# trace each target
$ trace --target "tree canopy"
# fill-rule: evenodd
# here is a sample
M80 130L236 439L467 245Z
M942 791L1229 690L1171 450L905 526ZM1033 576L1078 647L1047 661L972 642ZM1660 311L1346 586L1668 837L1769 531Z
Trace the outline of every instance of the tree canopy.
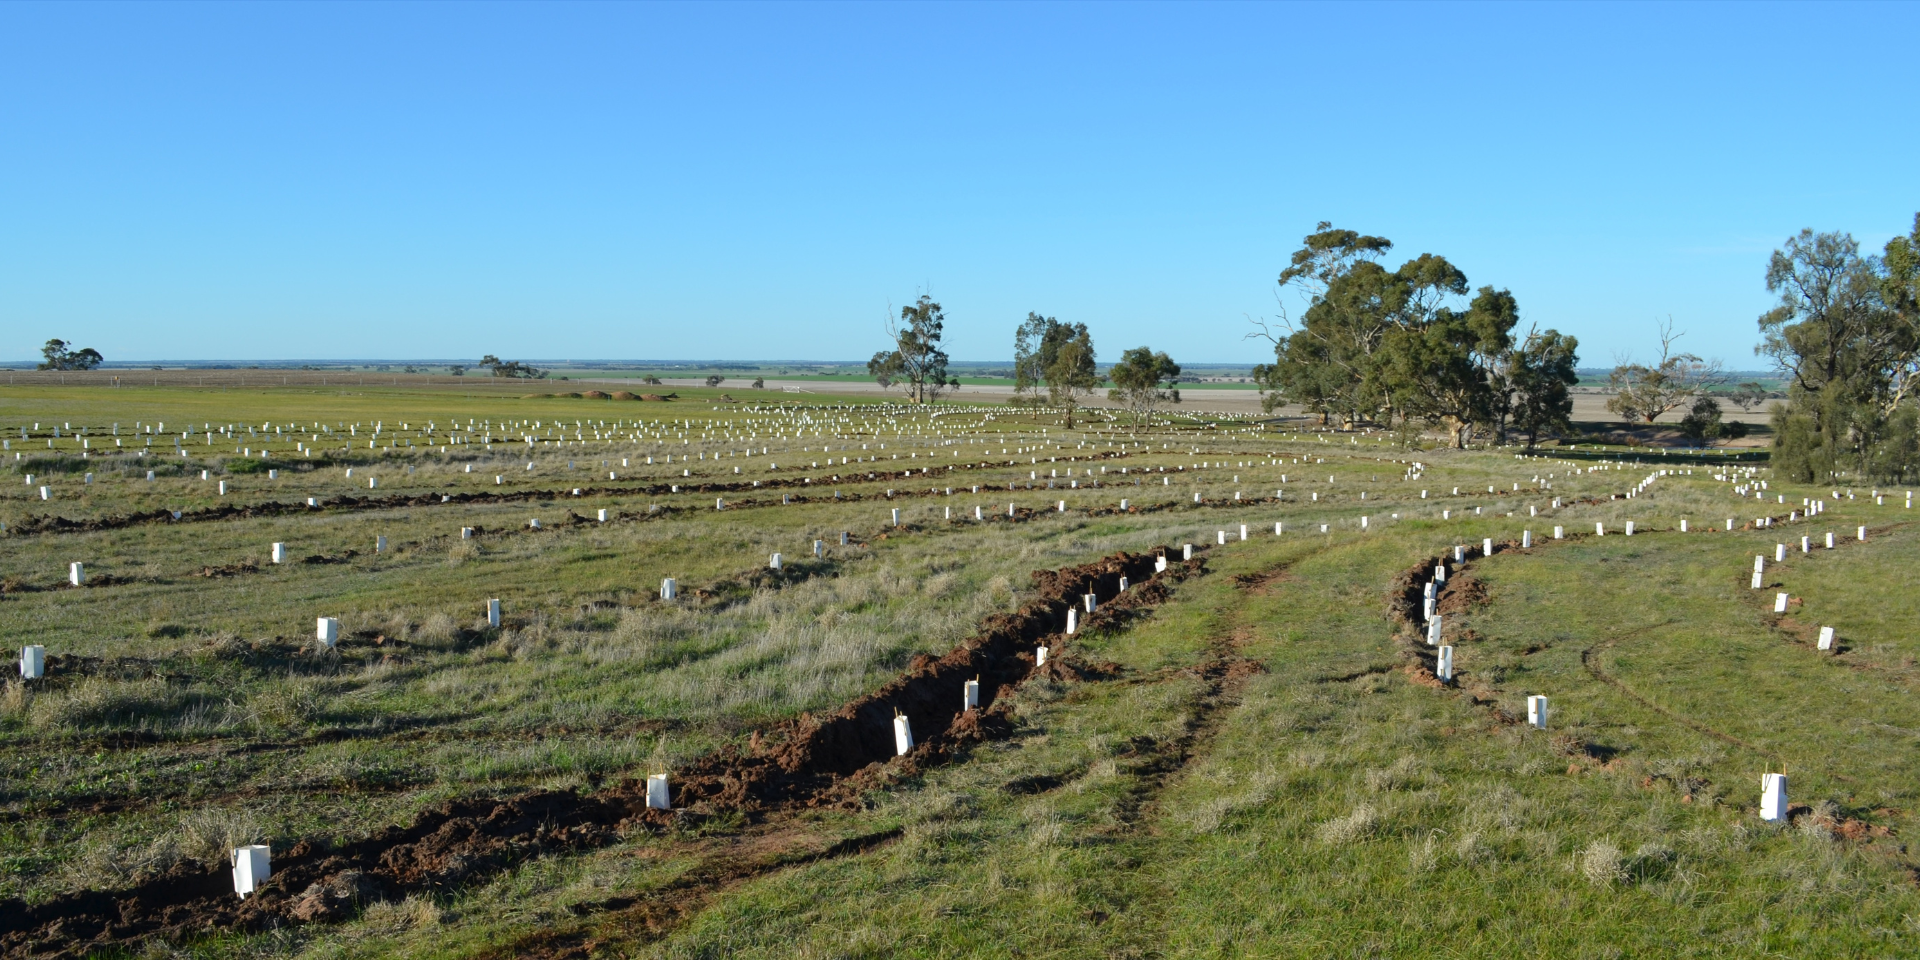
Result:
M90 347L72 351L68 342L58 339L49 339L42 348L44 360L36 368L43 371L52 370L67 371L74 370L90 370L99 367L104 361L103 355Z
M1521 397L1528 402L1529 437L1564 424L1571 407L1565 391L1549 388L1571 369L1575 341L1552 330L1528 336L1518 348L1513 333L1521 318L1517 300L1510 292L1483 285L1466 304L1459 303L1471 290L1465 273L1443 257L1426 252L1390 270L1377 261L1394 247L1389 239L1336 228L1322 221L1279 275L1280 286L1297 290L1308 303L1297 325L1288 321L1282 333L1265 332L1275 347L1275 361L1253 369L1267 411L1290 402L1346 427L1365 420L1392 424L1416 419L1446 428L1452 445L1463 446L1476 427L1502 437ZM1525 356L1525 346L1548 352Z
M484 355L478 365L487 368L493 377L516 379L540 379L546 375L544 371L518 361L504 361L494 355Z
M1098 375L1093 341L1085 323L1060 323L1057 319L1030 312L1027 319L1016 329L1014 371L1016 402L1047 405L1065 410L1067 427L1072 425L1073 411L1104 379ZM1047 389L1044 401L1037 391L1042 385Z
M1108 393L1109 400L1121 404L1132 412L1136 423L1162 403L1181 403L1180 393L1175 387L1182 369L1164 352L1156 352L1146 345L1124 351L1119 362L1111 366L1107 374L1115 386Z
M1765 340L1755 351L1771 359L1787 380L1788 403L1774 407L1774 465L1788 476L1804 481L1820 481L1851 472L1879 479L1905 481L1920 477L1920 428L1915 407L1916 376L1920 374L1920 214L1916 214L1912 234L1889 241L1882 257L1863 256L1851 235L1803 230L1770 256L1765 276L1767 289L1779 297L1779 304L1758 319Z
M884 389L897 383L904 385L909 399L916 403L933 403L942 391L960 386L958 380L947 377L948 356L940 346L943 334L944 314L940 304L923 294L912 304L902 308L897 323L889 317L888 334L894 344L892 349L877 352L868 362L868 372Z
M1660 355L1651 365L1622 360L1609 375L1609 384L1615 392L1607 402L1608 409L1628 419L1651 425L1661 416L1684 405L1691 399L1704 394L1725 381L1717 361L1709 361L1688 352L1675 352L1672 345L1684 334L1675 332L1670 318L1659 327Z

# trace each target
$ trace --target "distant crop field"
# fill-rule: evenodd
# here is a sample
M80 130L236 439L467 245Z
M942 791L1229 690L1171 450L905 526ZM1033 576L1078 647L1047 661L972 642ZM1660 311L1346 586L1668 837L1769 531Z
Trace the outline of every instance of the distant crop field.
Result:
M882 398L663 385L673 400L546 396L595 386L452 378L244 383L230 370L205 385L181 377L0 384L0 633L21 663L0 688L0 956L840 957L919 956L1904 956L1920 941L1912 834L1920 789L1915 517L1907 490L1779 484L1757 450L1665 451L1607 442L1457 452L1245 413L1062 416L970 397L919 409ZM244 899L235 892L236 850L259 845L271 870ZM1761 792L1767 774L1787 777L1777 818Z

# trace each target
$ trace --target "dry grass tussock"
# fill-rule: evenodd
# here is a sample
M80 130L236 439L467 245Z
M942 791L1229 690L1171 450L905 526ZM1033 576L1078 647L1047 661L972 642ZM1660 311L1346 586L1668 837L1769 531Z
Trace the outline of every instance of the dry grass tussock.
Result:
M1324 822L1316 828L1316 839L1327 846L1344 846L1362 841L1373 835L1380 826L1382 818L1374 806L1363 803L1347 815Z

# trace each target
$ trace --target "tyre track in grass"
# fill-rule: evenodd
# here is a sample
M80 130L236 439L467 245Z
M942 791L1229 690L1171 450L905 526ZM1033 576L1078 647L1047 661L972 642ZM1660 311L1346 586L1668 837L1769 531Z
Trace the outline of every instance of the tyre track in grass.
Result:
M783 816L777 822L730 837L705 840L689 845L701 856L693 866L644 894L620 895L568 907L569 916L532 933L474 955L474 960L585 960L601 947L657 940L701 912L713 898L747 882L772 873L878 850L897 840L903 831L896 827L823 843L816 828Z
M609 846L627 835L685 829L735 815L759 824L812 809L860 810L864 794L931 767L964 759L974 743L1011 734L1011 706L1001 695L1038 672L1062 678L1076 669L1069 657L1036 669L1030 649L1041 639L1058 635L1065 614L1087 591L1114 597L1086 619L1090 630L1145 614L1168 597L1170 584L1204 570L1204 556L1153 572L1155 554L1120 553L1089 564L1034 573L1037 595L1015 613L988 617L980 632L941 658L918 656L905 675L823 717L805 715L776 725L747 746L727 745L675 776L675 811L652 810L645 805L645 783L629 780L597 793L539 790L502 799L455 800L423 812L413 823L337 846L323 840L301 841L275 858L273 877L246 901L234 897L227 869L185 863L130 889L75 893L30 906L17 899L0 901L0 956L11 958L66 957L128 946L153 937L188 938L221 930L262 930L273 926L344 919L366 902L465 886L532 858ZM903 712L915 727L917 744L905 757L894 757L892 717ZM967 680L982 680L980 709L956 710ZM1139 581L1123 594L1116 589L1122 576ZM739 871L715 870L718 884Z
M1457 669L1452 683L1440 680L1433 670L1438 647L1428 648L1421 629L1425 581L1430 580L1436 567L1448 565L1449 577L1436 602L1436 612L1444 616L1486 602L1484 587L1469 572L1472 565L1491 556L1480 547L1465 547L1465 560L1456 562L1445 556L1424 559L1397 576L1389 593L1390 616L1404 627L1398 635L1403 670L1418 684L1437 689L1449 689L1489 709L1495 720L1507 725L1520 722L1497 705L1496 697L1509 692L1479 680L1472 691L1461 680L1474 675ZM1597 655L1623 641L1640 637L1674 624L1668 620L1614 636L1581 650L1581 665L1589 675L1649 711L1704 735L1776 760L1777 754L1662 707L1602 669L1596 661ZM1496 541L1493 554L1510 553L1529 554L1550 544L1571 544L1585 539L1586 534L1523 548L1517 540ZM1640 531L1635 536L1660 536L1660 531Z
M1626 634L1613 637L1581 650L1581 664L1589 675L1644 708L1666 719L1706 736L1782 763L1786 762L1779 754L1703 724L1661 706L1602 669L1596 661L1597 656L1612 648L1622 641L1635 639L1673 623L1669 621Z

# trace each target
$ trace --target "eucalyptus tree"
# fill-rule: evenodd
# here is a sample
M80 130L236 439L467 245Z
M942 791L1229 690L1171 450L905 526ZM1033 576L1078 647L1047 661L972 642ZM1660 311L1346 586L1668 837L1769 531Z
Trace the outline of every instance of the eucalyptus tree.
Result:
M1417 419L1446 428L1451 445L1462 446L1480 425L1500 434L1523 393L1521 362L1511 334L1520 319L1517 300L1510 292L1483 286L1469 303L1460 304L1470 289L1465 273L1441 255L1424 253L1389 271L1378 260L1394 247L1386 238L1335 228L1322 221L1278 276L1281 287L1295 289L1307 302L1297 324L1284 318L1280 333L1263 325L1259 334L1274 343L1275 361L1253 368L1268 412L1290 402L1348 427L1364 419L1389 424ZM1556 423L1530 412L1536 434ZM1570 347L1573 341L1549 330L1554 347ZM1527 391L1547 386L1544 382L1527 384Z
M1071 427L1074 410L1083 398L1102 382L1097 370L1093 340L1085 323L1061 323L1057 319L1030 312L1026 320L1016 328L1014 363L1016 403L1051 406L1065 410L1067 426ZM1039 392L1043 386L1045 390L1044 400Z
M947 377L949 358L940 345L943 336L944 314L941 305L923 293L914 303L902 308L897 322L889 318L887 333L893 344L893 349L878 351L868 362L868 372L884 388L903 383L909 399L916 403L933 403L942 392L959 386L958 380Z
M1920 475L1920 423L1916 423L1914 388L1920 362L1920 309L1916 309L1916 283L1920 281L1920 216L1916 216L1913 234L1888 243L1885 257L1863 256L1851 235L1804 230L1771 255L1766 273L1767 289L1780 297L1778 305L1758 318L1764 341L1755 351L1771 359L1787 380L1788 403L1774 409L1774 464L1791 478L1817 482L1853 469L1878 478L1905 480Z
M1132 412L1136 425L1162 403L1181 403L1180 391L1176 388L1181 369L1165 352L1156 352L1146 345L1124 351L1120 360L1109 368L1108 375L1114 386L1108 393L1109 400L1120 404Z
M1685 332L1676 332L1670 317L1659 325L1660 354L1652 364L1644 364L1621 358L1610 374L1608 382L1614 393L1606 403L1608 409L1628 419L1651 425L1661 416L1724 383L1726 379L1718 361L1708 360L1692 353L1675 351L1674 344Z

